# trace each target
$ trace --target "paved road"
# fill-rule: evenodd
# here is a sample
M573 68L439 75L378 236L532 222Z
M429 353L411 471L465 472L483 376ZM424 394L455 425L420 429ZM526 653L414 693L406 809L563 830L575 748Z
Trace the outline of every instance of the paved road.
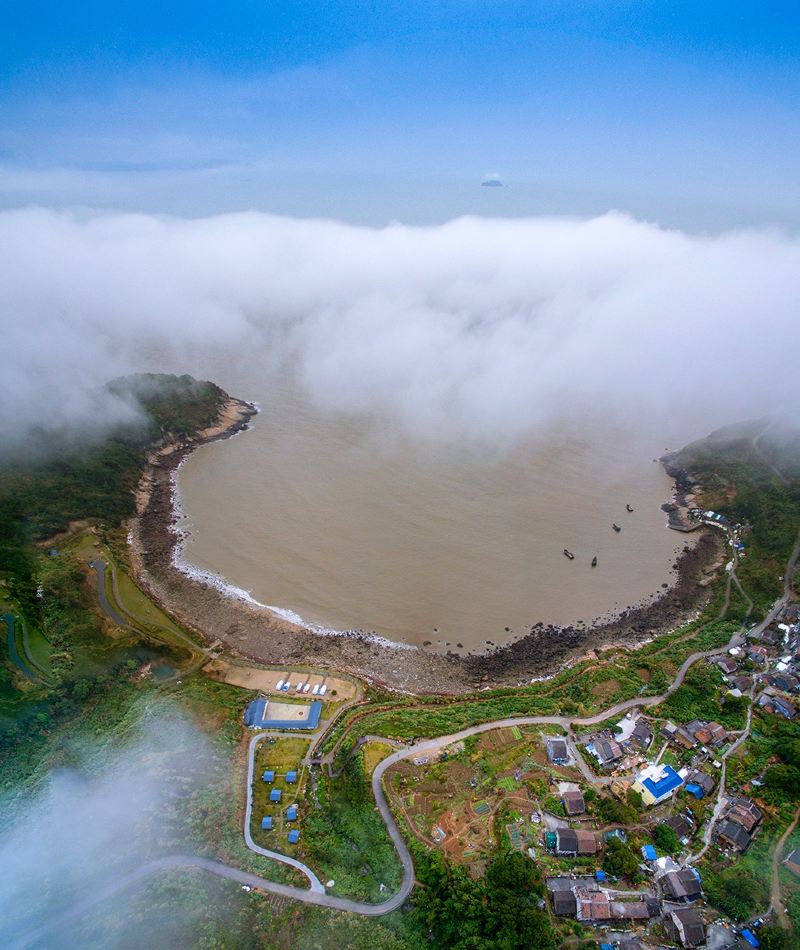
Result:
M132 628L131 622L120 614L112 603L107 599L105 588L105 579L106 563L99 559L95 559L89 564L97 572L97 593L99 602L102 608L118 626L125 628Z
M771 895L769 913L775 913L779 925L788 931L791 927L791 922L781 901L781 891L779 875L779 868L783 850L786 842L794 830L800 818L800 807L798 807L793 820L779 840L776 845L772 861L772 874Z
M313 872L299 862L292 864L309 878L312 888L307 890L270 881L210 859L188 855L172 855L149 862L127 876L116 880L107 887L31 934L21 946L27 946L43 934L78 917L95 905L160 871L175 868L201 868L245 885L302 902L372 917L387 914L401 907L415 885L413 860L390 809L383 787L383 775L392 765L404 759L437 752L448 745L494 729L524 725L559 725L569 733L573 724L583 726L595 725L630 709L659 704L681 686L691 665L702 659L721 654L744 640L743 631L737 631L726 646L713 650L694 653L684 661L667 691L659 696L639 697L617 703L595 716L575 719L563 716L513 717L474 726L453 734L424 741L393 753L379 763L372 775L372 789L377 805L399 857L403 872L402 883L397 892L380 905L336 897L326 893ZM787 565L783 595L764 619L754 630L761 631L769 625L789 598L794 567L800 554L800 532ZM248 770L248 789L252 788L252 772L254 768L254 752L257 736L251 743ZM103 603L105 599L101 571L94 562L99 580L98 595ZM265 855L288 864L292 863L285 855L264 851ZM726 754L730 754L746 737L749 727L748 717L748 728ZM249 834L249 820L245 826Z
M255 753L259 742L268 737L269 733L259 733L252 737L249 745L248 754L247 793L246 809L244 823L244 837L247 847L256 853L292 867L304 874L309 881L311 892L324 893L324 887L312 870L306 865L293 857L274 851L263 848L255 843L251 834L251 826L253 802L253 785L255 765Z
M0 617L5 622L7 629L7 647L10 659L14 664L23 674L27 678L35 682L40 679L20 655L16 647L15 630L16 617L12 614L8 612Z

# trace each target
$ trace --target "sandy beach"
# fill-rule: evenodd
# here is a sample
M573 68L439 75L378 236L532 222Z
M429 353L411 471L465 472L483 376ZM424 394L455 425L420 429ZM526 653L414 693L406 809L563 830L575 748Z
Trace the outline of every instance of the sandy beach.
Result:
M138 583L164 608L208 642L220 641L230 654L263 664L307 663L323 668L340 670L395 689L418 693L458 693L494 685L517 685L552 672L592 651L612 644L632 647L677 627L697 613L709 596L709 579L723 562L723 540L709 532L700 533L697 544L681 553L674 564L674 584L647 603L634 605L595 626L581 625L562 627L535 625L521 638L482 655L443 654L409 646L395 647L365 631L319 634L247 599L247 595L231 596L218 579L193 576L176 566L182 545L175 502L175 474L182 461L200 444L233 436L245 430L258 409L252 405L229 397L216 424L190 440L169 444L152 452L137 492L137 514L128 527L131 569Z

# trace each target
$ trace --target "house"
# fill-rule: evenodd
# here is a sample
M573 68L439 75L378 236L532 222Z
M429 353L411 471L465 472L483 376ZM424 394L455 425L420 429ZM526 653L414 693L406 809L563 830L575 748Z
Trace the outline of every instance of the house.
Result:
M612 916L610 896L606 893L598 890L593 890L583 887L574 887L574 893L576 900L576 918L581 921L590 923L605 922L609 921Z
M682 842L686 843L694 833L695 829L694 825L685 815L674 815L662 823L671 828Z
M554 834L555 839L553 849L556 854L562 856L573 856L577 855L577 831L567 828L558 828Z
M712 793L716 784L715 779L709 774L700 770L695 769L690 772L686 779L686 791L694 795L697 799L701 799L707 795Z
M264 830L271 830L273 827L273 818L270 816L263 816L261 823L261 828Z
M636 745L646 751L652 743L653 737L653 732L651 727L647 720L639 719L636 724L630 736L630 742Z
M619 743L614 739L600 738L595 738L592 742L587 745L587 749L597 760L601 767L606 768L610 768L619 760L623 757L623 750Z
M627 920L647 920L651 917L656 916L660 913L660 904L655 898L646 898L645 900L635 901L611 901L611 907L612 919Z
M567 745L564 739L552 738L547 740L547 754L549 761L555 764L567 764L569 761L569 755Z
M579 830L576 832L577 838L577 853L581 856L586 856L595 854L599 849L599 844L596 836L593 832L586 830Z
M735 672L738 668L738 664L734 658L730 656L724 656L716 660L716 664L723 674L729 675Z
M715 746L719 746L723 744L727 741L727 732L723 726L719 723L711 721L706 727L711 735L711 744Z
M586 856L594 854L598 851L598 843L594 834L590 831L576 830L565 828L558 828L555 833L556 840L554 849L556 854L562 856Z
M684 948L694 948L702 946L706 940L705 926L700 915L696 910L688 908L669 911L664 920L665 930L670 938L679 942Z
M296 844L299 840L300 836L300 832L296 829L292 829L288 834L288 842L291 844Z
M296 783L297 779L297 772L294 770L290 770L286 772L285 781L288 783Z
M291 804L287 810L286 817L288 821L292 821L297 820L298 814L298 808L296 804Z
M800 878L800 849L794 849L783 861L784 866L796 876Z
M580 790L571 790L564 793L561 800L567 815L572 816L584 814L586 810L584 798Z
M751 832L761 820L763 816L762 812L754 802L748 798L741 796L730 800L729 808L727 816L730 820L735 822L743 827L746 831Z
M748 652L748 658L752 661L758 664L764 664L768 658L768 652L766 648L762 646L753 646Z
M687 749L692 749L696 744L694 739L685 728L676 726L670 722L661 728L661 733L663 737L674 744Z
M758 706L766 711L776 715L780 715L791 721L796 717L797 711L794 705L788 700L771 692L766 691L759 697Z
M788 693L795 692L800 686L800 680L795 676L787 672L777 672L774 674L766 677L767 683L777 689Z
M726 820L719 826L718 833L718 837L724 846L728 846L739 852L745 852L751 841L751 836L742 826L735 822L730 820Z
M668 799L683 783L681 776L669 765L660 765L650 764L638 774L632 788L640 794L645 805L650 806L658 804Z
M659 883L662 888L667 899L673 901L683 903L690 903L700 898L702 891L701 882L697 874L689 868L675 871L668 871L659 878Z
M752 687L753 683L753 677L745 675L740 675L731 678L731 684L743 693L748 693Z
M567 916L572 917L576 916L577 908L577 904L575 895L571 889L560 889L551 891L551 899L553 907L553 911L556 916Z
M270 793L269 798L271 802L280 802L282 795L282 790L278 789L273 789Z
M275 774L273 770L266 770L262 776L262 781L269 783L272 783L274 780Z

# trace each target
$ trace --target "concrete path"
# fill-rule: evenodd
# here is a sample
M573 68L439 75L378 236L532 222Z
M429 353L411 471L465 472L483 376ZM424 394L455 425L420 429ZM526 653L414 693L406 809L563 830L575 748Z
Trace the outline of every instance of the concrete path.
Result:
M785 930L791 929L791 922L781 899L781 892L779 870L783 850L786 842L794 830L800 818L800 807L798 807L793 820L776 844L772 860L772 877L769 913L774 913L779 924Z

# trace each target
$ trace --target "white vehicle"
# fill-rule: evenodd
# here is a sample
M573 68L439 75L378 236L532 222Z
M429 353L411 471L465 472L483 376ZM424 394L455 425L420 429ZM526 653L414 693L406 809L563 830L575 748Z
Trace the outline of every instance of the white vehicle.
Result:
M303 692L304 694L309 692L310 688L311 688L310 683L306 683L303 688Z
M283 679L279 680L276 686L276 688L278 691L282 690L284 683Z
M319 695L322 696L327 692L327 686L323 684L323 685L320 686Z
M298 683L296 687L296 692L301 692L303 688L303 684L302 683Z
M313 687L312 691L312 695L317 695L319 691L321 685L317 684Z
M284 692L288 692L291 688L291 682L287 680L288 681L285 681L282 688Z

